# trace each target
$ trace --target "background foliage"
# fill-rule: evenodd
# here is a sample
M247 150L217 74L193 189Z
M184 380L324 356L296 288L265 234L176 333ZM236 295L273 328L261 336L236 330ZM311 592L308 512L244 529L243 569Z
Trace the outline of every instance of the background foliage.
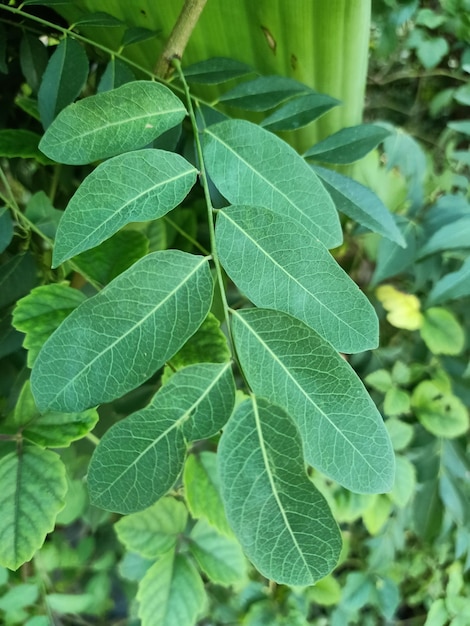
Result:
M108 136L90 146L64 147L70 120L63 129L52 121L78 95L102 94L142 77L136 67L53 29L1 11L0 69L4 86L1 107L1 195L6 208L0 216L1 272L1 518L0 618L7 624L426 624L456 626L470 621L468 570L470 566L468 407L469 403L469 11L467 0L420 2L374 1L365 120L374 123L311 142L305 155L340 211L345 241L333 250L334 260L313 236L299 245L323 258L320 269L343 281L341 297L349 297L347 274L370 298L380 321L380 346L375 349L374 314L361 299L367 329L345 346L342 331L325 324L329 333L321 347L323 359L334 359L344 385L350 369L331 347L352 354L346 358L364 382L382 415L396 456L396 480L390 493L358 488L360 472L348 482L322 466L295 486L317 495L325 521L331 519L320 492L340 525L343 547L336 570L309 588L269 583L247 561L240 548L269 579L274 564L263 562L266 550L251 544L236 496L226 489L247 461L240 451L252 450L250 475L263 478L259 493L269 494L270 477L261 472L254 432L264 431L275 476L283 474L282 456L287 448L296 459L302 444L293 420L281 409L247 398L240 390L234 399L228 364L229 351L218 321L223 318L223 302L216 296L209 315L211 283L208 262L194 260L212 246L202 193L193 188L196 172L191 126L181 124L188 102L143 82L139 100L145 108L146 88L166 113L150 122L158 131L152 147L164 151L164 171L152 161L155 150L143 149L155 138L128 130L129 144L110 149ZM199 104L196 123L210 127L204 137L205 162L216 189L211 188L212 203L220 209L214 234L226 274L227 296L234 310L233 334L247 382L258 394L288 405L277 389L268 389L256 366L250 369L252 354L263 359L260 342L244 355L251 334L273 328L312 343L319 318L297 320L301 313L262 286L277 284L290 293L300 279L287 259L291 278L274 273L281 259L275 234L301 243L305 231L259 206L255 225L248 207L266 192L261 186L254 197L238 158L223 150L238 140L240 156L250 138L277 151L292 173L305 165L283 142L275 143L267 131L295 130L339 103L332 97L281 76L254 75L250 66L232 60L183 68L190 86L247 76L237 85L223 86L220 102L238 106L236 115L261 123L254 127L243 120L225 120L228 109ZM171 293L175 265L186 277L191 257L200 298L177 345L128 370L124 363L108 398L109 381L92 379L88 396L77 405L75 394L57 394L70 347L57 335L64 361L40 351L46 339L66 319L80 326L93 316L93 308L113 310L125 297L126 275L145 292L155 260L169 265L160 289ZM153 481L152 464L139 466L146 488L132 492L132 482L113 492L102 468L114 466L116 442L141 439L144 445L162 440L168 455L167 482ZM153 184L162 175L161 217L150 202L137 204L139 222L129 223L124 215L135 194L122 172L134 171L135 185ZM155 34L128 27L107 13L84 14L83 25L122 30L122 46L134 44ZM172 391L182 396L177 428L153 421L153 411L172 406ZM117 192L111 220L95 212L100 193ZM278 260L258 283L249 278L261 255ZM194 413L203 397L215 413L202 433ZM224 461L216 472L218 435L235 402L237 407L218 447ZM354 161L354 181L326 167ZM306 585L297 567L278 581ZM31 9L38 16L66 26L51 9ZM238 311L244 300L235 286L255 304L268 310ZM71 142L88 121L74 115ZM132 444L119 460L126 468L137 452ZM149 334L169 316L151 319ZM180 478L187 441L194 441ZM95 169L89 163L118 153ZM18 543L12 546L8 533L14 525ZM138 384L127 377L143 367ZM118 103L106 108L126 118ZM241 237L244 256L232 251ZM340 547L334 535L328 538L335 551ZM231 513L229 527L220 499ZM201 355L210 353L210 363L201 364ZM225 208L220 194L236 206ZM37 38L49 36L47 49Z

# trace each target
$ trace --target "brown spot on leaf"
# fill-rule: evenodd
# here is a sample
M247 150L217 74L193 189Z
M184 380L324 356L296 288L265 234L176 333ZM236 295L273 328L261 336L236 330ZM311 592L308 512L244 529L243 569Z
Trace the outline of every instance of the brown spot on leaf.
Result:
M293 53L292 53L290 58L290 62L291 66L294 71L297 69L298 60L297 56Z
M261 26L261 28L269 46L275 55L276 52L277 44L277 43L270 31L267 27L263 26Z

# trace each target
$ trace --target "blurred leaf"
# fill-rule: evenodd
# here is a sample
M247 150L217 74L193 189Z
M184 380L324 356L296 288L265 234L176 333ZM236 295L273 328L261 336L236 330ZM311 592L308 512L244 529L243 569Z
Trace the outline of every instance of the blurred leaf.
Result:
M462 327L453 313L443 308L435 307L427 309L424 313L424 320L420 330L421 337L429 349L434 354L460 354L464 347L465 343L465 335Z
M126 29L121 41L121 46L124 47L152 39L158 36L159 31L150 30L144 27L137 26L133 26Z
M398 419L388 419L385 423L388 432L390 436L393 447L395 451L400 451L406 448L412 440L414 431L412 425L409 424Z
M186 66L183 70L184 75L188 83L205 84L220 84L230 80L253 72L255 70L250 66L230 58L214 57L203 61Z
M417 246L418 228L410 221L405 218L400 218L398 224L406 242L405 250L394 242L387 239L382 239L379 244L376 266L371 282L371 286L375 286L382 281L401 273L408 268L415 262Z
M371 151L388 136L390 135L390 131L380 126L369 124L363 124L342 129L311 147L304 155L305 158L327 163L340 164L346 164L354 162L362 158Z
M470 248L470 216L459 219L444 226L435 232L427 241L419 251L419 259L427 255L458 248Z
M102 285L106 285L141 258L145 256L149 251L149 242L143 233L135 230L126 229L118 232L96 247L81 253L74 258L74 262L77 267L85 276L90 277Z
M274 75L272 76L261 76L240 84L221 95L218 101L228 105L246 110L255 111L264 111L272 108L276 106L298 94L312 92L308 86L288 77Z
M468 430L469 424L469 416L466 408L459 398L450 393L443 391L441 387L435 381L427 380L422 382L413 390L411 402L413 408L419 420L426 429L437 437L452 438L457 437L463 434Z
M51 57L43 74L38 93L38 105L43 127L47 129L60 111L75 100L80 93L87 80L89 69L89 62L83 47L73 37L65 37L59 44Z
M446 603L444 598L438 598L432 602L428 612L424 626L448 626L450 616L446 608Z
M452 517L456 524L463 525L467 523L469 516L468 489L462 489L459 483L454 477L444 471L440 477L439 488L439 493L446 510Z
M13 313L13 324L16 329L26 334L23 344L28 351L28 366L32 367L41 347L52 333L71 312L80 304L86 300L86 296L78 290L70 288L67 284L52 284L40 286L34 289L26 296L18 301Z
M13 222L11 216L9 212L5 207L0 207L0 255L8 247L13 237L14 232L13 227Z
M6 47L7 41L6 37L5 30L2 24L0 24L0 73L8 74L8 68L6 56Z
M33 605L37 602L39 595L39 588L37 584L25 583L19 583L5 592L0 598L0 610L5 613L8 614Z
M85 13L79 19L74 22L74 26L87 26L112 27L117 27L125 25L121 20L110 14L102 11L97 12Z
M415 295L403 293L391 285L381 285L376 290L376 296L384 308L387 312L387 320L393 327L411 330L418 330L423 324L423 315L420 310L421 305L419 300Z
M384 413L388 416L396 416L408 413L410 409L410 397L408 392L396 387L392 387L385 393L384 404Z
M118 566L119 575L131 581L140 581L144 576L148 570L154 563L154 559L146 559L138 554L130 552L126 552Z
M376 583L376 594L378 607L384 617L388 620L392 620L400 604L400 590L397 582L389 578L379 578Z
M33 256L29 252L17 254L6 262L0 265L0 309L13 303L26 294L33 288L38 281L37 276L37 270Z
M387 370L383 369L379 369L369 374L365 378L365 382L371 387L385 394L393 385L392 379L390 374Z
M114 525L115 530L120 541L129 551L136 553L147 559L153 559L164 554L176 546L179 534L184 532L187 521L187 511L183 503L172 497L164 497L148 508L139 512L124 516Z
M0 156L8 158L23 158L21 159L31 158L44 165L54 163L40 151L38 147L41 136L28 130L16 129L2 129L0 132Z
M322 606L332 606L340 603L341 597L341 587L338 581L333 575L330 575L320 580L313 586L307 589L306 592L309 600L313 603Z
M55 209L48 197L44 191L39 191L32 195L27 204L25 212L26 217L34 224L47 236L53 239L55 237L58 225L63 215L63 212Z
M443 507L439 495L439 484L437 479L427 481L420 486L415 495L413 505L414 528L418 536L427 541L431 541L440 533L443 513Z
M371 497L369 506L364 511L362 516L363 522L368 532L372 535L377 535L381 530L389 518L392 508L390 500L386 495L375 495Z
M388 494L391 501L401 508L403 508L407 506L411 500L416 490L416 472L413 464L405 457L401 455L396 455L396 469L395 482L392 491Z
M97 89L97 93L109 91L130 82L135 81L135 76L129 65L117 58L112 57L108 63L100 79Z
M198 519L202 518L207 520L211 525L224 535L232 536L232 532L228 524L220 492L220 480L217 468L217 457L215 453L203 450L200 454L190 454L186 460L183 477L183 482L185 490L185 498L192 516Z
M20 65L24 76L33 93L36 94L40 86L42 77L46 68L48 61L47 49L43 43L38 37L34 37L28 34L24 34L20 46Z
M423 8L418 11L416 18L416 24L424 26L431 29L434 29L441 25L446 21L446 17L442 14L440 15L431 9L427 8Z
M453 121L448 123L448 127L457 132L461 133L465 135L470 136L470 120L462 120L460 121Z
M455 100L461 104L466 106L470 106L470 84L466 84L456 89L454 96Z

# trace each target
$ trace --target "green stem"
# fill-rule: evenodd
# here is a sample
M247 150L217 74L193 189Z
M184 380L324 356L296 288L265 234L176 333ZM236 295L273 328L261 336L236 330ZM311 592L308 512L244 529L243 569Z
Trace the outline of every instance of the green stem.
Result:
M167 216L164 216L163 219L167 223L180 234L189 242L200 251L203 255L208 256L210 255L210 252L203 247L199 242L192 237L183 229Z
M98 437L91 433L87 433L85 436L85 438L89 440L94 446L98 446L100 442L100 440Z
M217 277L217 281L220 292L229 339L233 348L229 316L229 308L225 292L222 270L218 256L215 238L214 216L215 210L212 204L205 166L201 143L191 95L181 67L179 59L175 58L173 64L182 83L186 97L190 120L193 130L200 173L199 175L201 184L203 188L207 211L211 250Z

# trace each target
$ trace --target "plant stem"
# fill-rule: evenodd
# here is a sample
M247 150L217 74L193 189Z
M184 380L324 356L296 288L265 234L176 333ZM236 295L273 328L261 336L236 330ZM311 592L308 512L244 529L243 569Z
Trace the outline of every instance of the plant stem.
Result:
M177 58L181 59L187 44L207 0L185 0L184 5L165 46L156 64L154 71L157 76L164 79L168 77L173 67L173 59Z
M89 440L94 446L98 446L100 442L100 439L96 436L91 433L87 433L85 436L85 438Z
M180 59L174 58L172 62L184 87L190 119L193 130L200 173L199 175L201 184L203 188L208 217L208 224L211 246L211 252L216 272L218 285L220 292L229 339L233 349L233 346L229 317L229 308L226 297L223 278L222 270L218 256L215 238L214 218L213 215L215 210L212 204L203 155L198 128L191 97L188 86L181 68Z
M163 219L167 223L182 236L202 253L203 255L208 256L210 255L210 252L207 250L196 240L177 224L167 216L164 216Z

